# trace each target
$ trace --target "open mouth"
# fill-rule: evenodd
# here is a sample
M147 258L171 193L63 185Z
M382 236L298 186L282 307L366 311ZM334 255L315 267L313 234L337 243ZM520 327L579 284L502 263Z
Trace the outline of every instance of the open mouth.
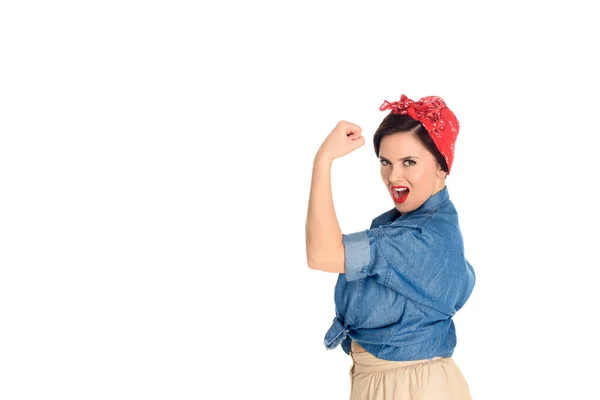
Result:
M410 190L407 187L403 186L391 186L391 190L393 198L396 203L400 203L404 202L407 198Z

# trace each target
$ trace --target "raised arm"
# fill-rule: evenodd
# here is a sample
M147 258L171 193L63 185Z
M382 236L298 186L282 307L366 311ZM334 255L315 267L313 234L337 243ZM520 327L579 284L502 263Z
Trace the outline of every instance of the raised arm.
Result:
M335 211L333 202L330 177L333 160L318 152L313 163L312 178L306 223L306 243L307 263L310 268L330 272L344 273L344 249L342 241L342 235Z
M312 269L316 269L328 272L344 273L344 248L341 231L334 208L331 186L331 171L333 160L349 153L364 145L364 138L361 134L361 127L345 121L340 121L325 140L314 158L310 193L306 223L306 253L308 266Z

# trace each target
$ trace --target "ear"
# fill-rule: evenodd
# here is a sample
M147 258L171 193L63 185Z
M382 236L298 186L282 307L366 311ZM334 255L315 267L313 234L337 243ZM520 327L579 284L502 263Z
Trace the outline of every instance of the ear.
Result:
M438 178L445 179L447 175L447 174L442 168L438 166L436 173L436 175Z

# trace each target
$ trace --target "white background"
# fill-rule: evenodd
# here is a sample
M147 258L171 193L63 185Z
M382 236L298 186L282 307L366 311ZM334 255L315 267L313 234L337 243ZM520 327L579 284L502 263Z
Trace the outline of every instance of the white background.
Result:
M340 348L326 351L322 340L334 316L333 289L337 275L310 270L305 262L304 227L314 152L338 121L344 119L362 126L367 145L334 163L332 177L335 206L343 233L366 229L374 216L394 206L382 185L371 136L387 112L377 110L384 100L397 101L403 92L414 100L427 95L441 95L461 122L455 161L447 186L460 217L467 257L477 272L476 290L455 319L458 343L453 356L469 383L474 400L598 398L598 258L597 163L599 65L597 58L599 27L591 2L370 2L210 2L152 1L54 2L4 1L0 7L0 399L347 399L350 359Z

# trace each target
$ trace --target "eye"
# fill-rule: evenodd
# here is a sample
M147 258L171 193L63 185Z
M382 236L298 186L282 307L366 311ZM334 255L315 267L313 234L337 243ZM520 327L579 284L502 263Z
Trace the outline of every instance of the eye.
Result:
M416 164L417 163L413 160L405 160L404 163L405 166L411 166Z
M387 160L383 159L380 160L380 161L383 166L387 166L389 163Z

